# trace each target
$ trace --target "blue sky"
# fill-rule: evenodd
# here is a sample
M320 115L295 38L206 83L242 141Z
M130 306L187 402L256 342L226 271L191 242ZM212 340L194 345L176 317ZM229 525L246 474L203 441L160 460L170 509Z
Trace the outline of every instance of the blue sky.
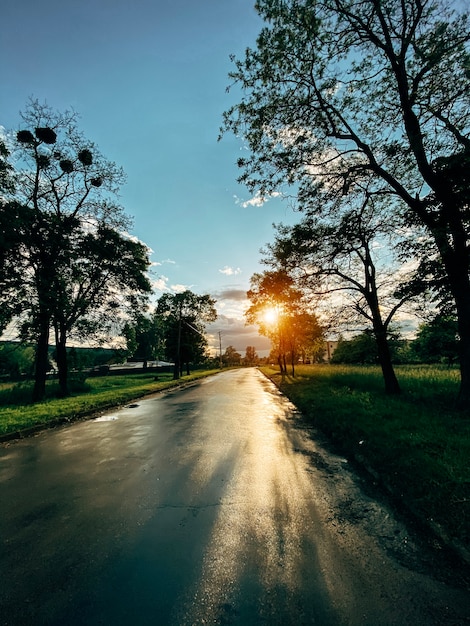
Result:
M272 222L293 222L292 210L279 198L273 198L260 207L243 185L238 185L236 161L243 147L238 139L227 134L220 143L217 139L223 111L237 101L237 89L226 94L231 53L241 56L247 46L253 46L262 24L253 7L254 0L60 0L2 0L0 47L1 66L0 123L7 131L19 127L19 114L31 95L59 110L74 108L81 116L80 129L97 144L104 155L124 168L128 181L122 190L121 203L134 221L132 233L151 247L157 298L163 291L186 287L199 294L209 293L218 300L219 319L211 328L211 344L218 347L218 331L222 332L223 351L230 344L244 354L247 345L254 345L263 355L269 344L243 323L243 312L247 303L242 300L252 274L261 270L259 249L273 238Z

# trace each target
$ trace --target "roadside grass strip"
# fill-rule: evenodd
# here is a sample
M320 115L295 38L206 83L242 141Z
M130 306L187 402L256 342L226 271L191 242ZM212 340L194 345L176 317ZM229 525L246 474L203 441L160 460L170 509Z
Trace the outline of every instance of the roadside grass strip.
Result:
M53 381L49 381L47 388L47 399L43 402L33 404L30 400L32 393L32 383L10 384L0 386L0 436L15 433L41 425L53 424L61 420L70 421L98 413L114 407L124 405L140 397L185 384L197 379L214 374L220 370L197 370L188 376L173 381L172 374L159 374L156 381L154 373L123 376L107 376L91 378L83 382L71 384L71 395L66 398L55 398L59 386Z
M453 407L458 388L458 371L435 367L397 366L397 373L402 389L400 396L385 395L380 369L376 367L314 365L298 367L295 378L281 375L272 368L263 368L264 373L272 379L300 410L305 418L327 434L341 449L343 453L363 465L409 510L422 521L438 530L443 537L462 546L464 551L470 551L470 414L456 411Z

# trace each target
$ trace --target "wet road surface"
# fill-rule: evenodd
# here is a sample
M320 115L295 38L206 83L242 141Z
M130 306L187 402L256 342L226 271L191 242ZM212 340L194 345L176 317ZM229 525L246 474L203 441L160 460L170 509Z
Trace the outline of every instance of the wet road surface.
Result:
M459 625L470 623L469 591L443 580L439 570L390 511L367 493L344 459L327 450L302 428L293 406L255 369L228 371L184 389L157 395L94 420L78 423L0 446L0 625L190 625L194 624L366 626Z

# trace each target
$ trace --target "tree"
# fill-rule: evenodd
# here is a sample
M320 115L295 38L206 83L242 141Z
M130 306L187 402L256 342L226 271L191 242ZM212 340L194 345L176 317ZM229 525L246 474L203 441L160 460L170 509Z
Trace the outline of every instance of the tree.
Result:
M363 332L348 340L340 336L336 348L330 362L334 364L342 363L351 364L375 364L379 361L378 356L377 344L374 338L370 332Z
M25 293L22 305L29 317L23 325L23 335L36 341L35 381L33 400L44 398L50 330L54 328L62 393L67 393L66 341L72 332L87 333L110 321L109 309L113 310L113 320L120 305L119 297L131 303L136 296L150 291L150 285L144 274L148 266L148 255L144 245L135 243L123 234L129 225L129 220L114 198L124 179L122 170L102 157L95 145L85 139L77 129L77 115L72 112L59 113L32 99L22 114L22 128L17 132L15 153L17 165L15 201L27 211L27 224L21 233L18 262L22 269Z
M331 358L331 363L336 363L359 364L363 365L380 363L377 343L373 334L370 330L366 330L348 340L340 337L336 348ZM389 334L389 346L392 359L400 361L403 348L403 343L398 333L390 329Z
M8 162L9 155L9 151L6 145L4 140L0 137L0 194L3 194L5 192L14 192L13 166Z
M247 346L246 349L245 356L243 360L244 364L250 366L252 366L258 364L259 360L258 353L257 355L256 348L253 346Z
M234 347L230 345L226 349L224 354L222 358L225 366L239 366L241 363L241 355Z
M293 278L283 269L254 274L250 279L251 289L247 292L247 296L251 303L245 314L248 323L258 325L260 334L269 337L277 354L277 361L283 374L287 373L287 361L291 361L292 375L295 375L295 364L303 350L312 347L313 343L323 336L323 330L319 324L317 318L307 310L301 291L295 287Z
M470 307L469 202L470 125L469 52L470 31L467 14L458 12L460 4L446 1L409 0L399 3L392 0L258 0L255 7L267 24L258 36L256 49L248 49L244 59L237 60L230 78L244 89L241 101L225 113L223 131L229 130L246 138L251 155L238 161L243 173L239 179L265 196L279 189L283 183L295 186L300 208L324 215L333 208L338 198L355 195L367 187L371 194L386 196L405 226L427 229L441 260L456 307L461 348L460 355L461 384L458 399L459 408L470 408Z
M126 338L128 355L135 360L143 361L145 369L148 360L159 360L163 355L165 349L164 328L164 324L161 316L155 314L151 316L145 315L137 311L132 322L127 324L124 333Z
M24 375L29 377L33 374L34 362L34 350L32 346L26 346L22 345L17 342L2 342L0 345L0 374L9 376L13 380L18 379Z
M457 359L459 346L457 321L454 318L439 314L427 323L421 324L418 330L416 338L412 343L412 350L422 362L429 363L438 363L444 361L449 365Z
M298 224L291 227L278 226L275 243L268 246L269 256L264 262L276 268L280 267L289 273L298 288L307 290L320 298L341 294L344 302L342 315L349 321L368 321L377 345L378 359L381 366L386 392L394 395L401 391L394 371L389 343L389 327L397 312L416 295L413 274L392 263L389 244L396 238L397 225L392 215L384 221L384 211L376 208L376 200L367 197L362 206L340 211L335 215L319 220L317 216L307 216ZM380 258L386 251L386 261Z
M8 161L9 153L4 141L0 139L0 333L4 330L13 317L21 312L24 295L23 280L23 269L21 263L21 253L20 249L22 238L31 216L28 210L13 199L8 200L7 196L13 194L15 189L14 182L14 169Z
M145 296L152 289L146 274L149 264L147 247L141 243L130 239L109 228L99 225L95 232L86 232L78 231L69 252L69 258L53 286L56 296L61 298L52 312L52 324L55 336L56 354L60 390L62 395L67 395L68 364L66 343L72 337L82 340L95 337L99 340L104 332L105 337L117 330L116 318L119 312L127 312L131 315L145 307Z
M174 294L166 293L161 296L157 304L156 314L162 316L165 322L166 355L175 362L174 371L174 378L178 379L181 375L184 362L189 375L189 363L198 361L203 357L207 342L204 334L205 324L214 321L217 317L215 306L216 301L206 294L201 296L195 294L188 289L183 292Z

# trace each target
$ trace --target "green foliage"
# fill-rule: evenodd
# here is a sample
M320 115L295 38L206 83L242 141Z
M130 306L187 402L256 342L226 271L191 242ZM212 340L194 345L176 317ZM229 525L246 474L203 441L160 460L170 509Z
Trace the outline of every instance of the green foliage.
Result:
M225 113L222 132L230 131L245 141L248 155L237 161L242 172L239 180L264 196L282 191L296 195L300 210L324 220L349 207L356 209L372 199L384 199L389 210L383 221L391 215L419 244L423 230L432 249L417 246L407 258L419 261L428 256L439 258L439 271L445 273L446 287L454 299L460 330L462 380L458 398L462 408L470 407L470 289L468 161L470 157L469 17L461 3L439 0L435 2L349 2L302 0L258 0L255 7L265 23L253 49L247 49L243 58L235 59L230 79L240 89L241 99ZM379 346L379 353L386 353L386 346Z
M165 347L165 327L163 318L158 315L146 316L136 310L131 323L126 323L124 334L127 344L127 355L137 361L159 360L163 358Z
M458 360L458 334L457 323L454 318L438 315L431 322L419 325L417 336L412 345L413 350L419 360L425 363L437 363L444 362L450 364Z
M378 354L377 345L371 333L364 332L349 340L345 340L344 338L340 338L336 348L331 359L332 364L378 364Z
M0 375L7 376L13 380L17 379L23 376L31 377L34 370L34 347L13 342L0 342Z
M348 340L341 337L331 359L331 364L357 364L370 365L379 363L379 359L377 343L371 331L365 331ZM388 344L390 348L391 359L395 363L400 363L402 360L401 356L403 348L403 343L397 334L392 332L388 336Z
M31 99L21 114L23 128L16 135L15 155L16 159L15 186L8 189L10 194L0 206L0 225L6 234L0 242L0 329L15 315L21 314L22 322L20 335L22 339L36 342L35 397L40 400L44 395L47 366L47 355L51 330L54 334L60 385L65 396L68 392L68 376L67 345L71 338L102 341L119 332L119 314L142 307L151 288L146 272L149 266L148 247L126 235L130 220L116 201L118 191L124 180L123 170L103 157L96 146L85 138L77 127L77 116L73 111L57 112L47 105Z
M189 363L200 363L204 360L207 341L204 334L205 324L215 320L217 316L215 301L207 294L201 296L187 290L183 292L174 294L166 293L158 300L156 315L164 326L165 346L166 357L175 362L175 379L181 375L183 364L185 364L189 375Z

